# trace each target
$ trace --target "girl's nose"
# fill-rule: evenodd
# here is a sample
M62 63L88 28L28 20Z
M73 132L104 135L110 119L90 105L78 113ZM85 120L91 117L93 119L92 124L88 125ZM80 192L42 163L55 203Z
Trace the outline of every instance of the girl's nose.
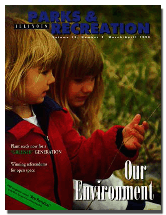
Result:
M51 71L48 78L48 85L49 85L55 82L55 79L52 73L52 71Z

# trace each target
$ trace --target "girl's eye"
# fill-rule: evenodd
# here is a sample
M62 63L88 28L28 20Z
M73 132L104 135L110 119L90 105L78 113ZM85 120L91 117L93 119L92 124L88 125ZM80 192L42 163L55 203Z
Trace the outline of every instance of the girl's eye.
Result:
M86 76L83 78L76 78L75 77L74 82L79 83L81 83L85 81L94 81L95 79L94 75L93 77L89 76L86 77Z
M75 77L74 82L79 83L83 82L83 79L81 78L76 78Z
M43 75L47 75L49 71L50 70L47 70L42 72Z

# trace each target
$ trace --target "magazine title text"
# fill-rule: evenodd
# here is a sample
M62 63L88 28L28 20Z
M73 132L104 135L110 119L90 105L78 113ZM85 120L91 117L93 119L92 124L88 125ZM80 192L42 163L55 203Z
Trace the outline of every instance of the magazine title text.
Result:
M29 11L28 14L28 20L31 24L35 19L38 23L51 23L51 32L53 35L57 34L59 35L64 34L68 35L72 33L76 34L74 35L83 34L127 34L125 33L132 35L137 33L140 34L150 34L150 25L148 22L142 23L141 22L137 23L99 23L96 15L94 11L88 11L85 16L85 22L87 23L81 22L81 15L80 11L60 11L62 12L54 11L50 11L49 14L45 11L41 11L39 15L36 11ZM49 28L49 24L43 24L44 28ZM41 24L38 25L41 27ZM33 28L33 26L30 27Z

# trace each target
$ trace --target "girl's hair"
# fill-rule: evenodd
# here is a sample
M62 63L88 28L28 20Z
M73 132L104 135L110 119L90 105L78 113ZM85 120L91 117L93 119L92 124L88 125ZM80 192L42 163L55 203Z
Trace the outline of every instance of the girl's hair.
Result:
M5 20L5 78L6 100L5 105L6 109L10 110L15 105L15 101L24 98L25 94L25 79L27 72L30 68L37 67L41 68L41 72L44 70L52 69L54 64L58 62L61 56L61 50L56 40L50 33L45 30L33 29L14 29L14 24L31 24L19 18L6 17Z
M80 131L81 134L87 137L91 135L93 131L100 127L98 116L99 111L102 101L104 90L103 82L101 74L103 69L103 61L101 53L97 47L93 39L86 37L90 37L85 34L83 39L81 35L76 36L72 34L68 36L65 36L69 38L63 38L63 36L57 39L59 43L62 50L62 56L60 62L56 65L54 70L53 70L56 82L50 88L51 95L61 106L66 107L69 111L74 120L74 124L76 129ZM84 105L75 109L69 106L67 98L67 92L70 80L76 78L83 78L86 76L91 76L95 76L95 83L94 90L87 99Z

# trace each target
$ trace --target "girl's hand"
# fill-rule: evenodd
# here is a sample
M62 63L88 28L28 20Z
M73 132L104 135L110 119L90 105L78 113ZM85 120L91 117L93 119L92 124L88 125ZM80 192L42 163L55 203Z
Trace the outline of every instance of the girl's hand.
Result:
M122 132L123 136L123 143L128 150L136 150L140 148L141 148L141 143L143 142L144 138L145 131L149 128L147 127L149 127L147 122L145 121L141 124L143 125L138 125L141 119L141 115L139 114L137 114L131 122L126 126L125 127Z

